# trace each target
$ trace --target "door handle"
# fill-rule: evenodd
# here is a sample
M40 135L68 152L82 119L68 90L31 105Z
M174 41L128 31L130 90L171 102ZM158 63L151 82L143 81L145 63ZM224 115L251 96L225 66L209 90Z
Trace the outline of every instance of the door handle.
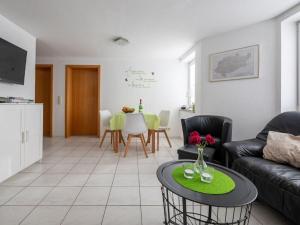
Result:
M28 143L29 139L29 132L30 131L26 130L26 143Z
M24 144L25 142L25 134L22 130L21 135L21 143Z

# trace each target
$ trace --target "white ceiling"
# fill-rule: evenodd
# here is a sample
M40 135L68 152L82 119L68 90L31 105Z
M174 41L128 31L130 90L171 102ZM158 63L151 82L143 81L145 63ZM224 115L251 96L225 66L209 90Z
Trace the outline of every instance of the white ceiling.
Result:
M38 38L37 49L38 56L60 57L126 57L177 58L202 38L262 21L276 16L291 7L300 2L300 0L0 0L0 13ZM130 44L126 46L117 46L111 40L116 36L123 36L129 40Z

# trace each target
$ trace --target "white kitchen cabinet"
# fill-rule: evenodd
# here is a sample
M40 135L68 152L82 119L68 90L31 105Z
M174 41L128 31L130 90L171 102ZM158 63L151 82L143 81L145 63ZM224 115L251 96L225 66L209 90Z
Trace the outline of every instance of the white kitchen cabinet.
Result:
M21 120L22 112L20 107L14 105L9 107L4 107L0 106L0 181L1 181L18 172L21 168L21 147L22 149L21 140L21 135L22 125Z
M41 104L0 104L0 182L15 174L25 168L42 158L42 134L43 136L42 127L42 117L43 109Z
M37 106L33 107L30 105L26 105L24 106L23 115L23 130L25 138L24 143L25 141L24 150L24 159L23 163L25 168L29 166L35 162L41 159L42 155L42 135L43 131L42 126L43 123L42 118L42 109L41 105L35 105Z

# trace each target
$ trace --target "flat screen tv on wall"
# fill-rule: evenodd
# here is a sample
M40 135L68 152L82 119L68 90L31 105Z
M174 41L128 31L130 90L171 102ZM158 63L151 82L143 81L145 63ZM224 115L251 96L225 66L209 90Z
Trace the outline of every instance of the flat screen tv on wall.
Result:
M0 82L13 83L17 84L24 85L25 72L26 66L27 51L1 38L0 39Z

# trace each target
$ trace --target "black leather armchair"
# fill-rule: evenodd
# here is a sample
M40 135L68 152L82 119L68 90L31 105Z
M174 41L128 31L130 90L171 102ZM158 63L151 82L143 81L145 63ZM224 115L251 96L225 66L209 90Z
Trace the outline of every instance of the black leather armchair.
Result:
M269 131L274 131L293 134L294 135L300 135L300 112L287 112L279 115L272 119L259 134L255 138L242 141L236 141L224 144L224 148L229 154L232 163L232 168L249 178L257 187L260 199L274 208L296 223L300 225L300 170L291 166L277 163L263 158L263 149L266 144L267 136Z
M196 116L189 118L181 120L184 142L184 146L178 149L178 159L197 159L197 150L195 146L188 144L188 139L190 132L194 131L198 131L200 135L204 138L206 134L211 134L215 139L217 143L212 146L207 146L204 150L204 159L211 162L215 161L222 164L225 164L225 153L222 148L223 143L231 141L232 131L232 120L226 117L209 115L203 115L199 116Z

